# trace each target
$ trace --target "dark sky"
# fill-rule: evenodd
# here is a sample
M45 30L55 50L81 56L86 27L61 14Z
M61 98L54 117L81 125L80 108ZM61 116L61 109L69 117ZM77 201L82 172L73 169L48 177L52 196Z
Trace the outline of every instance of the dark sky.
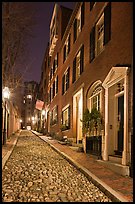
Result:
M49 29L51 17L52 15L55 2L37 2L33 2L31 6L36 7L38 17L37 20L37 25L33 28L33 32L34 38L29 39L28 43L29 55L29 59L26 65L28 68L28 70L24 77L25 82L26 81L30 81L33 80L38 82L39 84L40 80L41 72L41 68L45 51L47 46L47 44L49 41ZM66 7L71 8L73 9L75 5L76 2L56 2L57 3Z

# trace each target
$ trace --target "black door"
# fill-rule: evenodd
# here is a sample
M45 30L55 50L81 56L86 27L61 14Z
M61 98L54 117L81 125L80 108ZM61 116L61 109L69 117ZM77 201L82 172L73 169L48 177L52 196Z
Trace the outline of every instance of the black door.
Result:
M118 98L118 153L119 151L122 155L123 148L123 144L124 130L124 95L123 95L119 97Z

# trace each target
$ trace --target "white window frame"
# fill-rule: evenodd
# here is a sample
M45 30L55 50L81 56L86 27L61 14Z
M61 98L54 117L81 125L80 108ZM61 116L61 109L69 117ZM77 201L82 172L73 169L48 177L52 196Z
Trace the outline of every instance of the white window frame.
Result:
M77 81L80 76L80 65L81 55L81 51L80 49L76 56L76 79Z
M79 11L78 10L77 21L77 38L78 36L81 31L81 7Z
M96 56L100 54L104 49L104 13L103 13L96 24L96 34L95 38L96 36L95 40L96 38L95 43L95 52ZM101 26L102 24L102 27L100 27L100 30L101 34L99 38L98 34L99 36L98 30L99 26ZM100 44L100 48L98 48L98 42ZM101 31L102 29L102 33Z
M69 116L69 109L70 105L69 104L65 106L62 110L62 116L63 118L62 125L65 125L69 127L69 123L68 123L70 119L68 116ZM67 120L65 120L65 112L66 114L67 119L66 117Z
M93 100L96 96L96 109L101 112L102 110L101 111L102 107L102 87L100 86L98 87L96 87L94 88L92 93L90 97L89 96L90 104L90 112L92 110L93 106ZM99 97L99 103L98 102L97 99L98 101L98 95ZM97 105L99 104L99 106Z

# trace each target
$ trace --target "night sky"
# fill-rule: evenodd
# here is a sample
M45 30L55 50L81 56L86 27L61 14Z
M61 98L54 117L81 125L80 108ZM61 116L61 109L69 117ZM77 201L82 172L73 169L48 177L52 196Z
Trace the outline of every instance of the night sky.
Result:
M47 44L49 41L49 28L52 15L55 2L37 2L32 2L32 6L35 7L36 7L38 19L37 17L37 24L33 29L33 33L34 37L28 40L29 59L27 63L26 61L26 66L28 66L28 70L25 75L24 77L24 81L29 81L33 80L38 82L39 84L40 80L41 72L41 68L45 51L47 46ZM73 9L75 5L76 2L56 2L57 3L60 5Z

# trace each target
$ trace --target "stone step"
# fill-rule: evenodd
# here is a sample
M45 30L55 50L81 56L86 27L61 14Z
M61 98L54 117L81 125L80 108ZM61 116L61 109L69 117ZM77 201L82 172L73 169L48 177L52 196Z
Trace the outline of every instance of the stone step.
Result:
M109 161L97 160L97 162L98 162L102 165L109 169L110 169L115 172L121 175L125 176L129 176L130 175L130 171L129 166L124 166L121 164L116 163Z
M122 163L122 157L118 155L109 155L109 161L120 164Z

